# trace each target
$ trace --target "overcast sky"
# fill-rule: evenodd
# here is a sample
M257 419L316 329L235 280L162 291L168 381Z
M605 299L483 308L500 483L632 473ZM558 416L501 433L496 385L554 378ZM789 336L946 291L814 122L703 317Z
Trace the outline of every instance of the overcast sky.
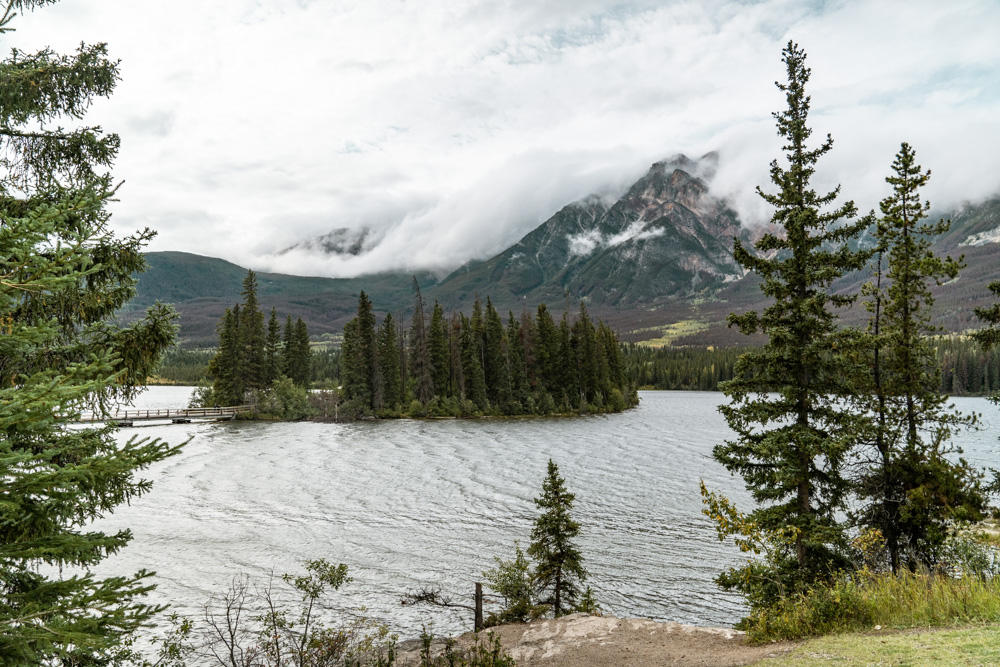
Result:
M179 250L224 258L255 269L337 277L387 269L444 271L506 248L566 204L593 192L613 193L641 176L651 162L681 151L693 157L716 149L721 163L712 188L732 201L747 222L770 217L753 192L781 150L770 113L785 104L772 82L784 78L780 49L791 38L808 52L815 138L832 132L835 150L820 163L817 184L839 184L863 211L874 207L887 190L883 180L901 141L912 143L922 164L934 172L926 193L936 208L982 199L1000 190L1000 1L942 0L606 2L595 0L172 0L66 0L15 20L17 32L3 38L9 48L72 50L79 42L107 42L113 57L121 59L122 81L112 99L95 104L88 120L120 134L123 143L114 174L125 181L112 223L121 232L149 225L160 232L151 250ZM276 251L337 228L366 226L382 241L370 252L345 260L300 251L277 256Z

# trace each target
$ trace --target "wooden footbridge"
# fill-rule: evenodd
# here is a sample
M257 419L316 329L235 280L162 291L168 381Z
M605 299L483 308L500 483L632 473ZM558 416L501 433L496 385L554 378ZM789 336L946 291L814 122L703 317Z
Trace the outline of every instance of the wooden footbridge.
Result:
M102 415L91 413L83 413L78 421L82 423L108 422L115 421L121 426L133 426L136 421L169 421L176 424L189 423L194 420L203 421L211 421L232 420L239 414L249 412L252 406L244 405L240 406L177 409L133 410L120 411L113 415Z

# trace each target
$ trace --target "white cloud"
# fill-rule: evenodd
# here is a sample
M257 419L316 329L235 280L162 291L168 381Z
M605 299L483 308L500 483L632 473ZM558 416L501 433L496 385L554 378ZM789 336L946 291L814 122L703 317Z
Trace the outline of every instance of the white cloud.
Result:
M792 37L810 53L814 140L832 132L837 144L816 172L818 188L840 184L863 211L876 206L885 191L884 177L901 140L913 144L923 165L935 172L926 194L937 207L984 197L1000 189L1000 48L993 27L1000 24L1000 5L992 2L881 1L847 0L810 4L795 0L640 2L562 0L555 2L337 0L225 0L158 3L124 0L64 0L17 20L18 33L5 37L5 47L73 49L80 41L105 41L122 63L123 80L113 99L95 104L91 119L123 137L116 174L126 180L113 222L122 231L148 225L160 230L152 249L176 249L217 256L258 268L337 276L397 268L445 270L506 247L565 204L592 191L621 189L656 160L682 150L692 156L716 149L721 155L714 183L750 221L769 215L754 193L754 185L767 186L767 164L781 153L770 114L784 103L773 82L784 77L779 50ZM384 240L370 254L344 260L300 252L277 256L276 251L339 227L373 227Z

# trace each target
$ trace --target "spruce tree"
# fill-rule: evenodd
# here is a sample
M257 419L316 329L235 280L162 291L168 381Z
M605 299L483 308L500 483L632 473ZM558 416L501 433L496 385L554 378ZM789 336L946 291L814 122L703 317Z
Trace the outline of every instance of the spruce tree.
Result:
M312 373L311 362L312 356L307 325L300 317L296 319L291 338L292 345L291 350L286 350L286 354L290 357L291 362L289 368L290 372L289 377L296 385L306 388L310 386Z
M452 389L452 395L460 399L465 398L465 383L463 371L462 352L462 316L458 313L453 313L449 327L449 379Z
M536 343L537 339L537 326L529 311L525 309L521 313L519 332L528 391L533 393L538 387L539 381Z
M585 303L581 302L579 314L572 328L572 342L571 347L573 351L572 364L575 369L578 380L579 396L589 402L593 402L599 383L599 352L597 346L596 332L586 307Z
M212 398L215 405L230 406L243 405L244 389L240 383L240 375L238 371L239 359L239 347L238 327L239 309L238 305L233 309L227 309L217 328L219 339L218 351L210 361L208 371L213 378Z
M344 326L341 353L340 373L339 380L341 393L346 401L350 401L361 407L365 393L365 387L363 365L358 349L357 332L357 317L350 319Z
M373 305L365 292L361 291L359 295L358 309L356 320L356 350L360 375L358 387L358 399L365 410L373 409L375 378L378 368L376 361L376 337L375 333L376 317L373 310Z
M487 388L487 396L490 402L504 410L510 405L512 398L508 353L506 344L504 327L497 311L488 296L485 314L483 343L484 347L484 375Z
M277 316L276 310L273 306L268 323L265 344L264 364L265 363L264 383L269 387L282 375L281 334L281 328Z
M556 353L556 377L555 381L556 389L553 396L560 396L563 403L563 408L567 409L580 406L580 387L575 354L572 338L572 328L570 324L568 311L564 311L557 333L558 346Z
M843 222L857 213L852 201L834 208L839 189L820 195L809 185L818 159L833 148L830 136L815 149L806 145L812 131L807 125L810 99L804 91L810 75L803 51L790 41L783 52L788 82L775 84L785 94L787 109L773 114L784 145L787 168L772 161L770 172L777 193L757 192L775 211L771 222L781 231L764 233L753 253L735 239L734 256L738 263L761 278L761 291L774 303L763 310L729 315L729 323L748 335L760 332L769 337L763 349L742 354L733 380L720 386L731 402L720 409L737 438L715 448L713 456L731 472L740 474L758 507L747 516L752 525L772 536L790 536L787 542L776 543L772 571L765 573L753 564L719 576L720 585L747 593L762 586L777 594L795 590L827 575L844 563L845 529L837 514L842 509L849 486L842 469L859 424L837 398L852 392L853 366L845 359L834 308L852 300L829 293L831 281L863 266L870 253L852 251L848 242L860 235L867 221Z
M482 366L480 360L479 347L475 339L475 332L471 321L462 314L461 319L461 333L460 337L461 349L462 374L465 381L465 397L476 405L478 409L484 411L490 406L487 397L485 379Z
M414 311L411 329L410 340L411 347L410 354L411 371L416 384L414 389L417 400L424 404L428 403L434 396L435 387L433 377L434 370L431 360L430 343L427 331L424 304L417 280L413 278L414 300Z
M570 516L575 496L566 490L565 481L559 474L557 466L550 458L541 496L533 500L541 513L534 522L528 554L535 560L534 582L543 604L551 604L556 617L572 611L581 593L580 586L587 578L582 555L573 541L579 535L580 525Z
M930 249L933 239L948 230L950 222L924 223L930 204L920 199L920 190L931 176L916 163L914 150L904 142L892 165L893 175L886 178L894 192L880 203L882 217L876 229L876 241L887 257L888 288L875 294L875 311L880 313L875 340L873 366L877 374L872 394L878 403L864 412L875 415L876 464L861 477L860 495L870 503L862 516L866 526L879 529L885 538L893 571L899 570L901 552L926 566L933 565L952 520L978 519L985 504L976 473L963 461L948 458L957 451L947 444L953 429L971 426L974 421L947 409L947 397L940 393L940 368L929 336L939 330L930 324L931 284L956 277L962 264L952 258L935 256Z
M555 398L559 372L559 351L558 334L552 316L544 304L540 304L537 309L537 334L535 352L538 382Z
M990 283L988 287L998 302L988 306L975 308L977 319L989 326L972 333L973 339L977 342L987 351L1000 346L1000 281L995 281ZM1000 389L995 389L993 395L989 398L992 402L1000 404Z
M429 332L429 349L435 395L448 396L452 395L450 379L451 373L449 354L448 326L444 316L444 312L442 307L436 300L432 313Z
M135 478L137 473L176 451L161 443L133 438L123 445L115 440L113 428L66 428L85 406L106 414L116 401L134 397L175 338L172 309L157 304L142 321L123 329L114 322L114 314L135 296L135 275L146 268L141 249L154 234L148 230L120 239L109 231L107 204L116 194L110 170L120 142L117 136L83 124L85 113L95 98L110 96L119 78L117 63L108 59L105 45L81 45L73 55L59 55L46 48L33 54L16 50L0 64L0 222L0 327L0 476L3 480L0 508L0 660L11 665L104 664L112 660L126 636L148 623L156 610L142 603L142 596L150 587L147 573L101 580L90 573L91 568L129 543L131 532L102 533L88 524L149 490L150 481ZM10 33L15 14L51 3L25 0L5 2L0 17L0 34Z
M291 377L291 366L293 362L289 355L289 351L293 346L294 327L291 315L287 315L283 330L282 339L282 373L287 377Z
M383 392L383 401L385 406L391 409L395 409L403 403L403 395L399 367L400 363L398 345L396 338L396 325L391 313L387 313L378 332L378 354Z
M506 337L507 349L505 355L509 360L510 378L513 395L513 400L524 406L530 392L528 383L526 363L524 358L525 348L522 329L520 321L516 319L512 311L509 310Z
M239 371L243 376L243 384L250 390L263 390L270 384L266 382L266 360L265 356L266 338L263 314L260 309L257 295L258 285L256 275L252 270L249 270L243 282L241 314L239 325Z

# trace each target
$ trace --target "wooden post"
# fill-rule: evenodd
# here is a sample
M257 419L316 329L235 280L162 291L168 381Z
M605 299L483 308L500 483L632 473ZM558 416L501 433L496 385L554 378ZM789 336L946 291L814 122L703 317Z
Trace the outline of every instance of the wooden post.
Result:
M483 629L483 599L482 584L478 582L475 585L475 610L474 629L476 633Z

